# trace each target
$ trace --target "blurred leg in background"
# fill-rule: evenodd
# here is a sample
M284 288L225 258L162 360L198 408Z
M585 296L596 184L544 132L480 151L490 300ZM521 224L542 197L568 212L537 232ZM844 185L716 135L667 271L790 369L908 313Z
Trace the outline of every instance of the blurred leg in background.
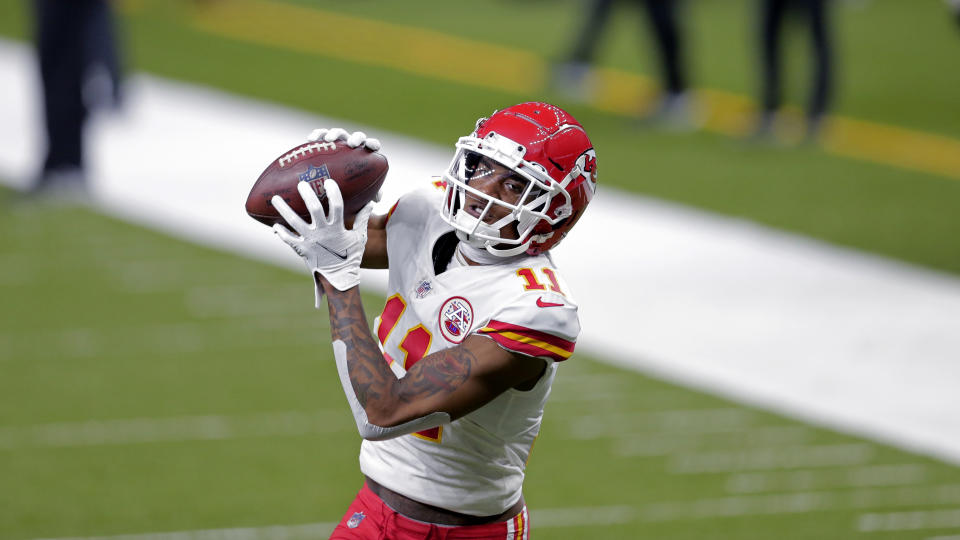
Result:
M828 25L827 0L760 0L761 115L756 130L756 136L768 136L772 134L776 115L782 104L782 51L783 31L787 17L793 12L809 28L812 64L813 69L805 114L807 139L814 139L818 136L828 107L831 89L832 51Z
M679 23L681 4L680 0L644 0L658 55L661 71L661 96L659 102L648 116L648 120L661 121L674 126L694 125L687 82L683 42Z
M555 68L553 82L555 89L569 99L576 101L589 101L593 96L592 82L590 78L591 65L596 55L596 49L600 38L608 24L614 0L592 0L589 4L573 48L566 60Z
M84 171L84 128L91 109L101 105L119 103L120 64L110 4L105 0L34 0L36 28L35 32L37 52L43 91L44 116L47 144L46 154L33 191L64 191L80 193L86 190Z
M679 26L680 0L645 0L636 3L645 10L653 37L661 72L661 94L656 104L652 107L647 119L672 123L688 123L691 119L682 38ZM572 50L567 56L567 60L556 67L553 80L554 87L569 99L588 102L593 96L593 84L590 79L591 65L595 59L598 42L609 22L615 0L592 0L589 4Z
M948 6L953 15L956 22L960 25L960 0L946 0Z
M814 61L811 87L807 107L807 137L812 140L818 136L828 107L831 87L832 55L827 16L827 0L805 0L811 36L812 57Z

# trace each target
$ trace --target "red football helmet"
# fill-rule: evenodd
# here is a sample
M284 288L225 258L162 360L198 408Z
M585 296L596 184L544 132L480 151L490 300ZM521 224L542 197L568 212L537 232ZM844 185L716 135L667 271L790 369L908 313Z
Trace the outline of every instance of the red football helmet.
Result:
M536 256L559 243L580 217L596 190L596 156L593 146L584 129L570 114L556 106L540 102L528 102L495 112L491 117L478 119L475 131L469 136L460 138L456 146L457 152L444 178L447 184L442 217L456 229L461 240L495 255L506 257L525 253ZM508 201L489 195L469 185L471 180L479 177L478 164L490 160L512 172L512 178L524 183L516 186L517 200ZM483 200L487 206L476 216L464 211L468 193L472 201ZM509 212L493 224L483 222L495 206L503 207ZM516 224L518 239L507 239L500 236L501 229L512 223Z

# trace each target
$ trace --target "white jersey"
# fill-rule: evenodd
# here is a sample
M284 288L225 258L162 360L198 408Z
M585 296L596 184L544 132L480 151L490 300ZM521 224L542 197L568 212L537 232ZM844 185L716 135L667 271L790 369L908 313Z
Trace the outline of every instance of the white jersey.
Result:
M549 256L525 257L498 265L466 266L454 262L440 275L435 274L432 251L439 237L453 230L439 215L442 192L421 190L403 196L391 212L386 225L389 262L389 297L374 327L385 357L399 378L423 356L459 344L469 334L487 335L507 350L547 360L547 370L531 391L509 390L477 410L450 423L426 431L383 441L363 441L359 461L363 473L383 486L420 502L469 515L485 516L502 513L521 498L525 466L540 425L558 362L571 356L580 328L576 306Z

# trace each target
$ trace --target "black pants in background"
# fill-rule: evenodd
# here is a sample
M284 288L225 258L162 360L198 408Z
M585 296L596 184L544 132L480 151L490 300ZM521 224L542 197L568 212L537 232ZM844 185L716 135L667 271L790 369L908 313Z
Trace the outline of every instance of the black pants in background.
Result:
M673 94L679 94L686 90L687 82L684 74L681 41L678 23L678 8L679 0L641 0L647 15L656 43L658 56L662 72L664 91ZM595 0L592 4L578 38L570 60L579 63L588 63L593 61L598 39L602 35L609 20L611 9L615 0Z
M94 66L101 66L110 77L112 98L116 99L119 76L119 61L111 12L107 0L34 0L36 28L36 43L43 90L44 116L48 147L43 166L44 172L62 168L83 168L83 128L88 115L88 104L85 100L85 85Z
M810 33L813 64L813 71L807 106L807 117L813 119L819 119L826 113L830 96L832 56L827 17L827 0L760 0L760 31L762 90L762 106L765 114L771 114L781 106L782 63L781 56L781 37L786 17L792 13L801 19L808 28Z

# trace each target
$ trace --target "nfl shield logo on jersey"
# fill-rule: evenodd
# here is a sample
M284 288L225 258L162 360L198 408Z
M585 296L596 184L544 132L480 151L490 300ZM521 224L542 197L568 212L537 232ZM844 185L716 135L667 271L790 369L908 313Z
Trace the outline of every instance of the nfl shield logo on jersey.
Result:
M347 523L347 527L351 529L357 528L366 516L361 512L355 512L350 518Z
M426 297L433 289L432 285L430 281L426 279L421 279L418 284L417 288L415 289L415 293L417 298L422 299Z
M439 320L439 327L444 338L453 343L460 343L470 331L473 320L473 310L471 305L465 298L459 297L452 297L444 302L440 309Z

